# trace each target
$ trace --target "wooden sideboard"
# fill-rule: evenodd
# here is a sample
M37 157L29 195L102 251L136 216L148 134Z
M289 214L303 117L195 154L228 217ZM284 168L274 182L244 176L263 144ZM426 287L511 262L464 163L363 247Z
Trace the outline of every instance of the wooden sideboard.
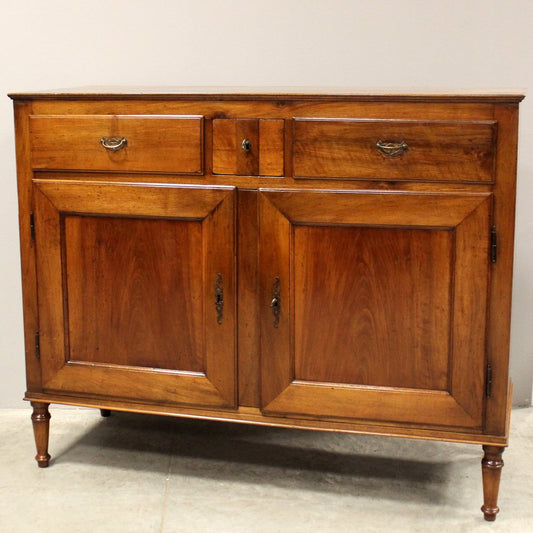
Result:
M367 94L342 91L184 89L96 89L14 94L21 239L28 400L32 402L38 465L48 466L49 403L129 411L293 427L483 444L484 517L495 520L503 451L508 442L510 391L508 372L509 328L513 248L518 108L521 94Z

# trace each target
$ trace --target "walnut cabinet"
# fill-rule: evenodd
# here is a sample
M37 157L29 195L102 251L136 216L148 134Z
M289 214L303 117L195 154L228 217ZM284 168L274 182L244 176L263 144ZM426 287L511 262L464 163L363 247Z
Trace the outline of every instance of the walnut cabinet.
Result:
M503 450L507 443L511 392L508 380L509 320L512 264L518 105L520 94L375 94L241 90L84 90L14 94L27 370L27 400L32 402L38 466L48 466L49 403L131 411L304 428L463 442L483 445L484 517L494 521Z

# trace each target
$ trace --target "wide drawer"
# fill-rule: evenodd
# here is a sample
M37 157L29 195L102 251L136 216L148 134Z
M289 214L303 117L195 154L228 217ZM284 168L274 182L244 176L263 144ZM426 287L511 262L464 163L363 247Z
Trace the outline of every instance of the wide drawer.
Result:
M293 166L295 178L321 178L442 181L467 182L493 182L496 129L496 121L465 122L449 121L339 119L294 118L293 123Z
M41 116L35 115L30 117L31 147L31 160L33 169L117 171L129 171L162 172L186 174L201 174L203 170L203 116L163 115L95 115L73 116Z

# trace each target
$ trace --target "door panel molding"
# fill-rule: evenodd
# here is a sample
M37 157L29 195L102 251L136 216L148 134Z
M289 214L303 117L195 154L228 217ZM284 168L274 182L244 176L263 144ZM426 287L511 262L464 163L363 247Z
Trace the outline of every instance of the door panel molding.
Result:
M34 180L35 216L41 349L43 363L43 389L53 391L63 391L110 396L110 391L117 397L216 407L234 407L236 402L235 297L235 262L234 255L235 211L235 188L226 186L210 186L140 185ZM139 218L158 218L180 221L202 221L202 241L197 244L202 248L203 264L203 319L205 343L203 358L205 362L205 377L199 373L165 371L143 367L97 364L92 365L69 362L68 343L65 333L68 329L68 312L65 277L64 247L61 218L70 214ZM219 325L217 321L214 289L216 279L219 273L224 281L224 318ZM135 372L135 379L127 378Z
M484 346L488 284L487 280L489 235L492 200L491 193L467 194L446 194L351 191L287 191L260 189L260 252L261 326L262 410L268 414L282 414L414 423L428 425L442 425L472 429L482 428L484 403L483 386L485 351ZM295 230L298 225L323 226L362 226L372 228L408 228L453 231L452 257L442 258L452 262L452 274L449 370L449 390L406 389L399 387L381 387L296 380L294 372L294 248ZM280 276L282 299L279 327L274 329L267 308L271 279Z

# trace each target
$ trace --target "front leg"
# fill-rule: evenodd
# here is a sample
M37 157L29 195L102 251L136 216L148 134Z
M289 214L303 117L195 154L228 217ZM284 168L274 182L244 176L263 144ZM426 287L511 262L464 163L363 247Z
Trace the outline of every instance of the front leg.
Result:
M499 510L497 504L501 472L504 465L502 458L502 454L505 449L504 447L483 445L484 455L482 461L482 473L483 481L484 503L481 509L484 514L485 521L494 521Z
M50 415L48 409L49 403L31 402L33 408L33 412L31 416L37 452L37 454L35 458L39 467L43 468L49 465L50 456L48 453L49 425Z

